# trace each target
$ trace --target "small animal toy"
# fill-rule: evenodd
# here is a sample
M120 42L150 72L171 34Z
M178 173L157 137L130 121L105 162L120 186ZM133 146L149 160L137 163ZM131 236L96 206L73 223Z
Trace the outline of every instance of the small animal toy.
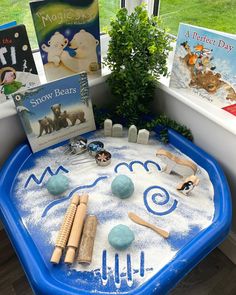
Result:
M161 149L157 151L156 155L163 160L166 164L165 170L164 171L169 174L174 172L178 174L183 177L187 177L191 175L196 173L197 169L197 167L194 163L189 160L181 158L176 156L167 150Z
M192 191L194 187L198 185L200 181L199 178L194 175L192 175L188 177L184 180L185 181L177 186L177 190L178 190L185 195L186 195L191 191Z

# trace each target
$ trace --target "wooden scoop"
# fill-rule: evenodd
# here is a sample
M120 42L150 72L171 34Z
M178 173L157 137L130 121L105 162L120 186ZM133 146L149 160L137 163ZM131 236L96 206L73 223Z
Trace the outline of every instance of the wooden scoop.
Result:
M162 236L162 237L167 238L169 237L169 233L166 231L157 227L154 225L147 222L140 217L135 214L131 212L129 212L128 215L131 220L136 223L147 227L150 228Z

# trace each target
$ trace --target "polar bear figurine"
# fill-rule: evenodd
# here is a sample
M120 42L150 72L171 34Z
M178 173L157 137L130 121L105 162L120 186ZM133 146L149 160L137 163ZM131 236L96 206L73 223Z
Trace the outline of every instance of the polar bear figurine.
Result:
M64 65L72 71L75 72L79 72L84 71L89 72L96 71L99 69L98 60L96 49L99 43L99 41L95 39L95 37L91 34L83 29L77 33L75 34L70 42L69 47L76 51L76 57L71 57L68 53L64 51L61 56L61 60Z
M61 55L64 49L68 44L69 40L64 37L61 33L57 32L55 32L52 36L48 42L48 46L44 44L41 45L42 50L48 53L48 62L50 62L54 63L55 66L59 66L61 58Z

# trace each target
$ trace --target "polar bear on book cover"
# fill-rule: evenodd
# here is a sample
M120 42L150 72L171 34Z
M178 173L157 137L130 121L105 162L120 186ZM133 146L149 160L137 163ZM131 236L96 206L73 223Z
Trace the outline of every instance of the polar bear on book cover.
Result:
M77 33L75 34L69 44L69 47L74 50L75 50L77 56L73 57L69 56L69 54L65 51L62 53L61 58L62 63L73 72L79 72L83 71L90 72L97 71L99 68L99 66L97 54L97 46L99 45L99 41L91 34L83 29Z
M68 39L64 37L61 33L57 32L55 32L52 36L48 42L48 46L44 44L41 45L42 50L46 52L48 55L48 62L50 62L54 63L55 66L59 66L61 59L61 54L68 44Z

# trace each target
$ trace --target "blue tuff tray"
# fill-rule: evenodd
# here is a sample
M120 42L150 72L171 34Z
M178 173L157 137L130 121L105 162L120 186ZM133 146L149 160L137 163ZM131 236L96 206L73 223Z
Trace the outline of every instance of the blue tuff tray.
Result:
M216 161L210 156L192 143L170 129L169 134L170 144L189 157L208 172L211 181L214 188L214 201L215 211L212 223L206 228L191 237L177 253L173 260L167 264L142 285L122 290L114 289L113 285L107 285L104 291L99 291L99 294L127 294L131 295L152 294L167 294L191 269L223 240L229 232L232 215L231 199L228 184L223 172ZM1 218L11 241L24 269L32 288L36 294L77 294L86 295L94 293L84 287L82 283L72 284L73 274L70 276L66 276L64 266L61 268L53 265L42 255L42 251L46 252L50 251L40 244L40 236L30 234L24 224L22 217L24 213L17 209L11 198L17 198L14 191L14 186L17 181L17 177L23 167L32 166L30 159L37 157L44 153L43 151L33 155L28 145L24 144L19 146L8 160L2 170L0 176L0 208ZM87 273L81 280L85 279L93 283L94 278ZM38 244L43 249L38 249ZM35 239L39 240L37 245Z

